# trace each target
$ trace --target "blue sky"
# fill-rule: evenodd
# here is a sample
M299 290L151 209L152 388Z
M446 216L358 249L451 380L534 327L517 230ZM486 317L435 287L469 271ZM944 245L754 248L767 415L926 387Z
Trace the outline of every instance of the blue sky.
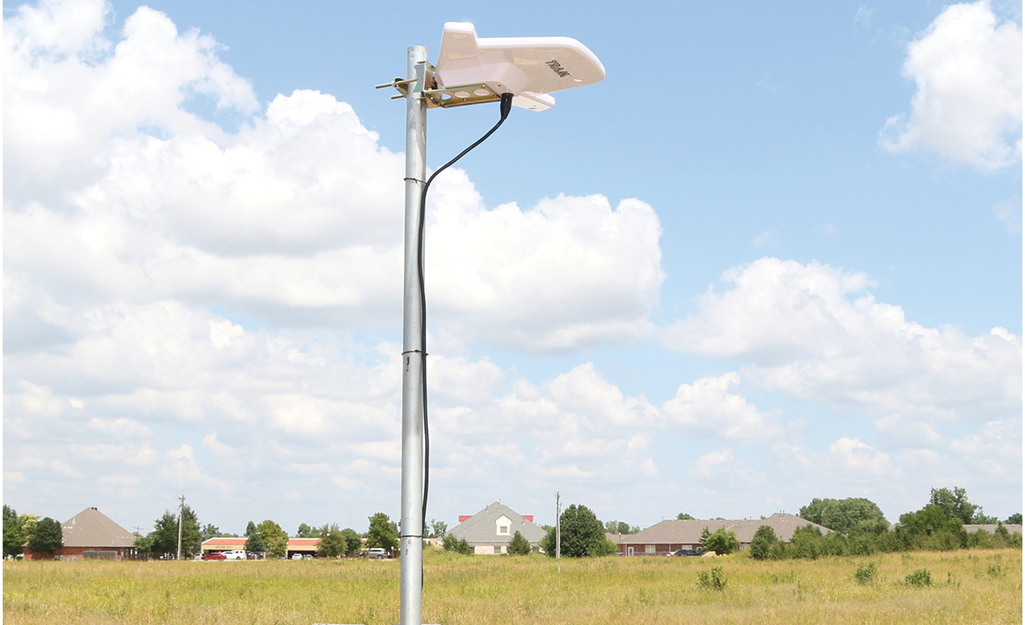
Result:
M450 524L497 499L545 524L554 521L554 495L642 528L683 511L698 517L754 517L798 509L816 497L868 497L892 520L924 505L930 488L960 486L992 516L1021 512L1021 323L1022 317L1021 14L1014 3L747 3L596 3L584 14L533 1L510 5L305 2L284 9L276 2L53 2L4 4L4 502L20 511L66 519L89 505L142 532L183 493L203 522L241 533L249 520L275 519L287 530L328 521L362 530L374 512L398 513L403 103L372 87L404 73L406 47L423 44L434 60L445 21L472 21L481 37L549 35L576 37L602 60L608 75L602 83L556 94L556 107L541 114L515 109L501 131L435 183L427 209L433 449L431 517ZM493 125L494 105L429 112L428 164L436 168Z

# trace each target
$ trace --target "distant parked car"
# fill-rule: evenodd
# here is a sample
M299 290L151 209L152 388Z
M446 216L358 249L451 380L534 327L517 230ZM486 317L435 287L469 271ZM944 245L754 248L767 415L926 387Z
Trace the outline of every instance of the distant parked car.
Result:
M669 557L680 556L700 556L704 553L703 549L688 549L682 548L668 554Z
M370 559L383 559L387 557L387 553L385 549L381 548L370 548L367 553L367 557Z
M291 556L292 561L293 560L301 560L303 559L303 555L299 553L296 553Z
M225 560L226 558L225 553L215 552L203 554L202 559L205 560Z
M246 560L247 556L245 550L231 550L227 552L226 551L225 556L227 560Z

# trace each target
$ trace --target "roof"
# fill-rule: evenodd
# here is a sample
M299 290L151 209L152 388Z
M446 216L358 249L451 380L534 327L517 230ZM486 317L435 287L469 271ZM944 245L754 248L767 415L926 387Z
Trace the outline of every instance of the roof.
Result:
M202 542L201 551L218 551L223 550L244 549L247 542L247 537L213 537ZM319 545L321 540L320 538L288 538L287 549L291 551L299 550L302 551L315 551Z
M981 530L991 533L995 533L1000 524L966 524L962 526L967 533L971 534ZM1011 534L1022 534L1022 524L1002 524L1005 529Z
M134 547L135 536L130 533L94 507L89 507L62 524L63 547Z
M469 544L480 543L492 543L509 542L514 534L518 532L528 541L532 543L538 543L544 538L545 532L541 527L499 502L494 502L462 522L449 531L454 538L466 540ZM498 534L497 521L503 516L509 519L509 535Z
M734 532L741 543L750 543L759 527L768 526L772 528L778 537L785 542L790 542L796 529L809 525L817 528L824 534L833 531L825 527L811 522L794 515L783 513L778 513L764 519L754 520L665 520L635 534L611 535L611 539L618 544L659 544L663 543L682 544L699 544L701 533L707 527L711 533L721 528Z

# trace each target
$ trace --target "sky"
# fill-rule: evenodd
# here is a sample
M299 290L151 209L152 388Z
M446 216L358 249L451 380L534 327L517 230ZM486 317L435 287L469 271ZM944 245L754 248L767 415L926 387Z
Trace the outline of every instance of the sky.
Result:
M3 3L3 502L19 511L64 520L93 505L127 529L144 533L184 495L202 523L242 534L248 521L274 520L293 535L301 523L364 529L376 511L399 518L404 103L373 87L404 75L407 47L424 44L435 61L445 21L472 21L480 37L568 36L591 48L607 69L604 82L555 94L556 107L541 113L515 109L499 132L433 183L426 216L431 452L429 518L449 525L497 500L541 523L555 523L555 498L643 528L684 511L698 518L753 518L798 510L815 498L866 497L892 521L925 505L931 488L963 486L972 502L1001 519L1022 510L1022 48L1020 4L1005 2L591 3L585 11L536 2L336 3L42 0ZM498 121L498 106L491 104L428 112L428 167L442 165Z

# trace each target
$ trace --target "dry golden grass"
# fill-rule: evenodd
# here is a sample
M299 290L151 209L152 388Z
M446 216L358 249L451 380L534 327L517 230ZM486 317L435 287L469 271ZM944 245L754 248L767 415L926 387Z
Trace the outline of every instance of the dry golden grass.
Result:
M743 555L712 559L635 557L556 561L543 557L467 557L431 552L425 560L424 622L448 625L527 623L620 625L627 623L831 624L836 625L936 623L965 624L1009 624L1022 622L1022 552L1012 550L878 555L870 558L831 558L814 561L757 562ZM398 563L393 561L88 562L4 562L3 621L9 625L62 623L67 625L258 624L362 623L376 625L398 622ZM699 587L697 573L720 566L729 584L722 592ZM919 589L905 585L905 576L922 569L929 570L933 584ZM871 563L878 567L873 583L863 584L854 579L858 567Z

